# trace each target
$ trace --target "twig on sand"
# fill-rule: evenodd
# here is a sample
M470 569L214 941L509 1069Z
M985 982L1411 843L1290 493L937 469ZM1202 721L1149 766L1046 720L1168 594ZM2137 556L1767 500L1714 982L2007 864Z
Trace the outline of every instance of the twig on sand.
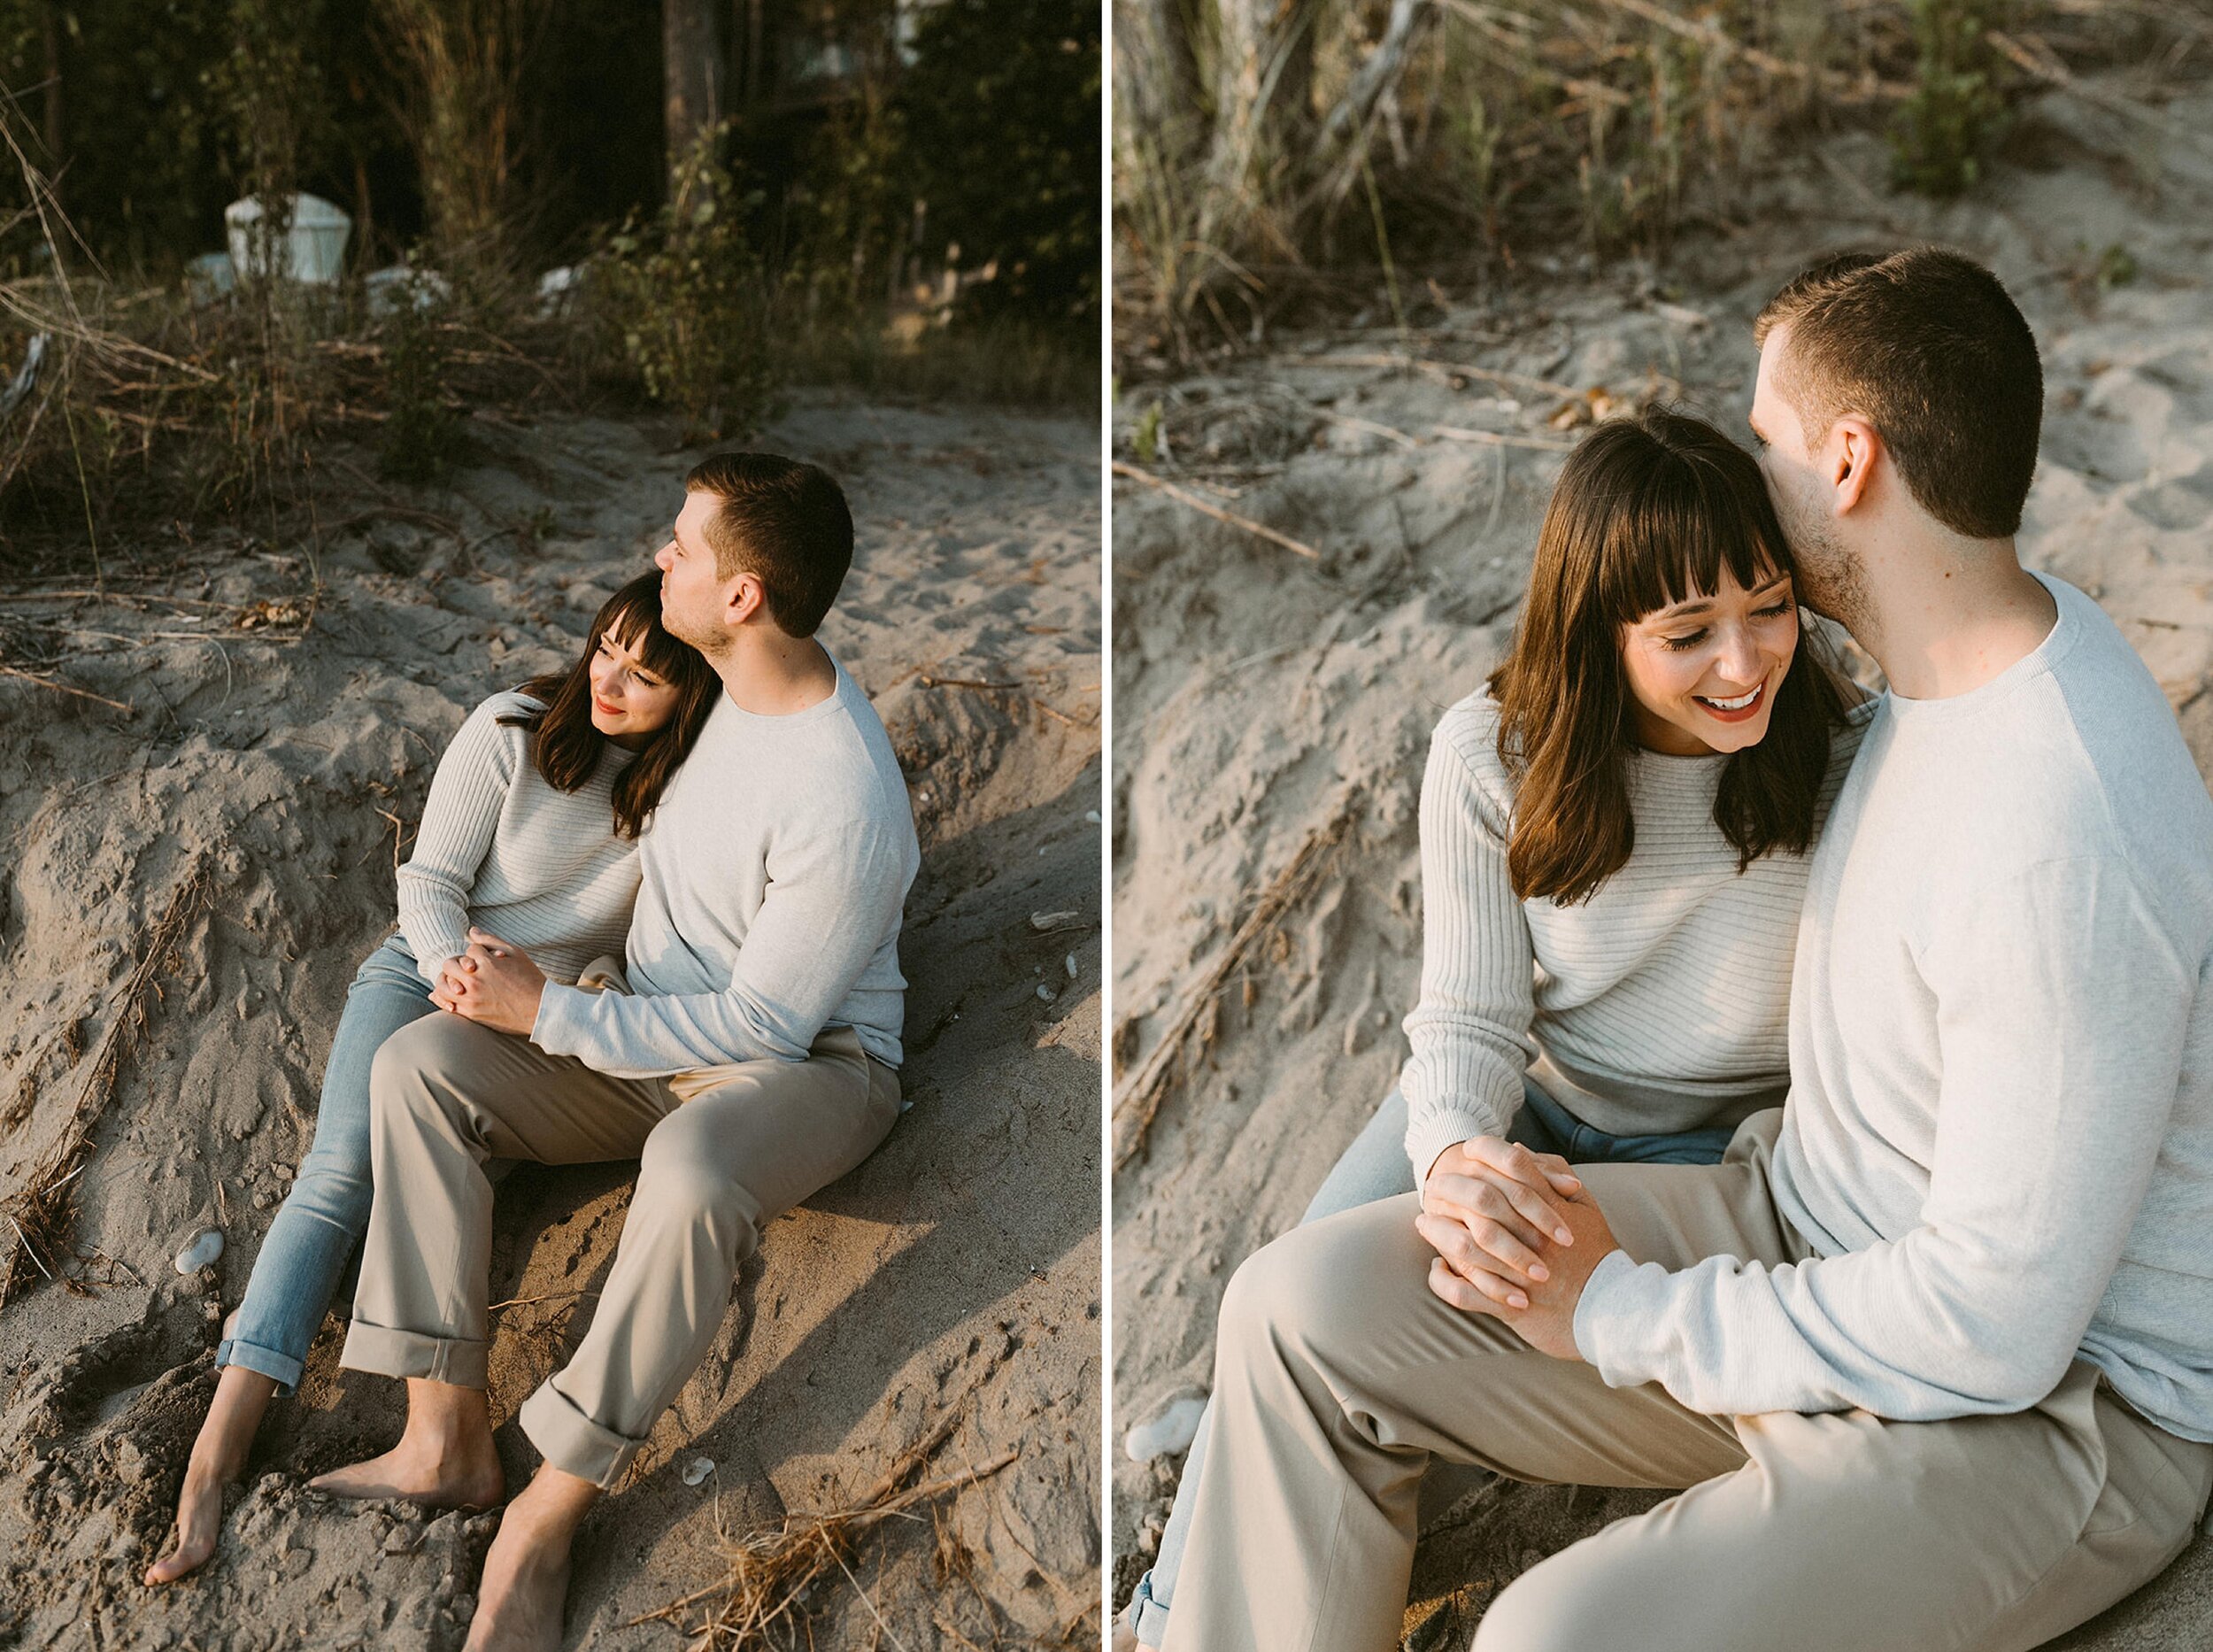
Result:
M47 677L11 667L0 666L0 675L22 681L66 695L95 702L128 714L135 714L135 706Z
M1507 388L1573 398L1584 396L1584 389L1549 380L1404 353L1314 353L1295 358L1301 365L1346 368L1385 368L1419 373L1448 382L1454 379L1478 379Z
M2084 81L2073 73L2041 40L2031 35L2025 43L1995 28L1986 32L1987 42L2030 76L2078 98L2143 124L2204 153L2213 153L2213 145L2197 130L2156 109L2119 93Z
M1349 794L1331 818L1310 832L1288 864L1264 886L1254 906L1211 965L1183 1000L1158 1043L1114 1100L1114 1112L1118 1128L1114 1162L1119 1169L1139 1153L1161 1102L1186 1069L1192 1044L1202 1049L1212 1040L1218 1015L1218 997L1264 937L1322 881L1353 821L1353 799Z
M1320 560L1320 552L1314 548L1261 523L1226 510L1176 485L1118 459L1111 463L1114 474L1132 479L1162 492L1172 498L1210 517L1254 535L1309 560Z
M1576 444L1570 441L1451 427L1440 424L1434 427L1437 436L1450 441L1501 447L1512 447L1561 452L1571 451Z
M60 1270L73 1216L66 1185L89 1163L94 1130L112 1097L120 1064L145 1025L155 978L208 899L212 884L204 859L194 861L179 880L162 915L145 932L139 957L90 1061L71 1117L21 1189L0 1206L16 1240L0 1264L0 1308L4 1308L30 1276L25 1262L77 1293L89 1293L87 1287Z
M764 1527L723 1545L729 1570L719 1581L628 1621L625 1628L660 1620L682 1627L695 1652L733 1652L750 1646L768 1646L770 1633L797 1612L815 1586L837 1570L852 1578L847 1563L859 1536L877 1525L1001 1471L1015 1461L1019 1452L1009 1448L983 1463L926 1483L908 1484L968 1415L968 1401L998 1367L996 1359L977 1373L932 1427L905 1449L857 1503L833 1513L787 1515L775 1528ZM863 1590L863 1601L886 1634L891 1632ZM685 1623L695 1607L708 1607L705 1618Z

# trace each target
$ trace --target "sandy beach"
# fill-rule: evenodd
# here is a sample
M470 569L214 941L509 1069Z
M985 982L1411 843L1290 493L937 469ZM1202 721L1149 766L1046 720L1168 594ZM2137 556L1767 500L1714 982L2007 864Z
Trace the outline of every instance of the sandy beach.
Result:
M348 1281L296 1399L274 1406L210 1567L166 1591L144 1587L212 1381L212 1350L312 1131L321 1065L353 968L393 923L395 871L443 745L485 694L572 660L597 605L662 543L691 460L663 421L565 416L473 423L474 454L445 489L376 489L363 454L320 450L317 519L305 529L106 548L105 566L0 589L0 1202L66 1215L65 1245L30 1255L0 1223L12 1293L0 1312L0 1647L458 1648L495 1518L320 1499L302 1481L397 1437L399 1385L338 1370ZM752 444L821 461L845 483L860 533L854 570L822 636L877 704L908 777L925 855L904 930L910 1111L867 1164L770 1227L720 1341L580 1540L567 1644L676 1648L713 1608L729 1540L918 1486L954 1484L857 1537L790 1631L821 1646L1086 1646L1098 1639L1099 1360L1100 516L1095 427L1080 420L981 411L933 412L810 393ZM581 1332L621 1232L634 1167L517 1168L498 1193L491 1402L510 1485L536 1466L513 1414ZM223 1235L220 1260L188 1276L173 1261L204 1231ZM673 1618L628 1625L688 1596Z
M1831 137L1821 157L1779 164L1726 218L1685 228L1661 270L1588 275L1570 259L1529 261L1491 293L1408 282L1403 328L1379 294L1362 324L1288 336L1207 371L1126 376L1115 412L1116 456L1281 537L1267 539L1133 479L1115 484L1114 991L1117 1157L1114 1255L1115 1426L1145 1425L1208 1385L1217 1303L1238 1261L1287 1227L1397 1076L1421 961L1416 800L1429 733L1443 709L1476 688L1509 641L1539 519L1563 454L1592 421L1655 396L1687 404L1740 432L1754 376L1751 318L1779 284L1822 253L1932 240L1966 249L2000 273L2038 332L2047 387L2041 462L2020 543L2024 560L2081 585L2116 619L2164 688L2204 773L2213 765L2213 100L2200 93L2147 119L2056 93L2026 104L1991 178L1950 205L1889 192L1878 137ZM1405 1631L1409 1648L1463 1648L1487 1601L1535 1560L1658 1495L1493 1485L1430 1508ZM2055 1645L2138 1652L2205 1645L2213 1630L2213 1540L2202 1538L2156 1584ZM1182 1457L1116 1453L1111 1549L1118 1607L1156 1548Z

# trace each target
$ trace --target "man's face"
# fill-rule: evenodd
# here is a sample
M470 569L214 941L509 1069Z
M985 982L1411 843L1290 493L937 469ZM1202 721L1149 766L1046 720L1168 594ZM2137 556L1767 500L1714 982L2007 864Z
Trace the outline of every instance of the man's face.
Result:
M1798 564L1798 596L1807 607L1850 627L1864 601L1865 572L1860 557L1845 544L1831 504L1833 490L1819 463L1821 448L1808 449L1804 425L1797 407L1784 396L1777 382L1781 357L1788 346L1789 326L1773 328L1763 343L1749 421L1756 444L1758 460L1772 505Z
M663 625L673 635L713 659L729 649L730 636L722 618L727 602L727 583L718 576L716 554L706 537L706 526L720 506L718 497L704 491L689 490L668 541L656 554L655 564L662 570L661 599Z

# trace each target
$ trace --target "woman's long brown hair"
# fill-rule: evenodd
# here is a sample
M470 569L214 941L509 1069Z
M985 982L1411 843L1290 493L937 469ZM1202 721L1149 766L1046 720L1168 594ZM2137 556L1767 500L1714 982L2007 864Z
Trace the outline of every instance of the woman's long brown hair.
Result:
M1516 895L1571 905L1586 899L1628 860L1635 845L1627 762L1638 745L1622 658L1623 629L1663 606L1717 592L1723 569L1746 591L1796 569L1754 460L1711 424L1658 407L1594 430L1566 460L1540 530L1530 584L1511 652L1488 681L1501 712L1497 749L1516 788L1507 861ZM1730 756L1713 808L1716 824L1738 853L1739 872L1770 852L1802 853L1811 845L1833 726L1844 718L1845 702L1837 675L1801 627L1798 655L1777 691L1765 738Z
M574 792L590 781L610 741L591 724L590 667L605 637L611 636L637 652L643 666L678 690L673 715L618 776L612 789L615 829L626 839L640 834L672 776L690 753L713 707L720 680L700 653L664 629L660 618L659 571L632 579L598 609L578 661L565 672L544 674L521 685L520 691L544 702L544 711L505 715L499 722L531 730L534 766L550 786Z

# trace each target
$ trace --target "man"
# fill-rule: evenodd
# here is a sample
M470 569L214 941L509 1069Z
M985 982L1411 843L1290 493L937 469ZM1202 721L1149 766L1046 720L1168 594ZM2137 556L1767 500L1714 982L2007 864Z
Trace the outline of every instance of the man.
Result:
M821 468L768 454L721 453L693 469L670 542L659 552L667 629L706 654L725 690L640 842L641 888L627 946L628 983L602 992L548 984L520 950L482 932L434 997L444 1008L382 1046L373 1074L374 1203L343 1365L409 1379L407 1429L394 1451L313 1482L341 1494L467 1505L496 1502L503 1487L484 1397L491 1193L482 1167L492 1155L559 1163L639 1156L640 1173L613 1269L576 1355L524 1403L520 1420L545 1462L506 1512L486 1563L470 1648L557 1647L573 1532L600 1492L614 1484L718 1333L736 1273L769 1219L859 1164L897 1118L904 982L896 954L901 908L920 858L903 779L884 730L864 694L813 637L849 567L853 529L841 490Z
M1413 1553L1415 1482L1434 1456L1533 1480L1690 1489L1538 1564L1506 1588L1484 1617L1477 1652L1674 1651L1995 1652L2039 1645L2153 1577L2189 1540L2213 1479L2213 812L2163 697L2119 632L2082 592L2022 569L2012 545L2034 463L2042 382L2032 334L1996 278L1956 253L1922 250L1831 262L1793 281L1765 309L1752 424L1809 604L1845 622L1891 683L1817 849L1795 952L1788 1106L1747 1120L1719 1167L1586 1166L1572 1197L1547 1189L1543 1162L1520 1171L1561 1214L1572 1242L1545 1240L1526 1308L1502 1308L1468 1282L1483 1262L1467 1229L1405 1197L1292 1233L1245 1264L1224 1301L1214 1432L1167 1650L1395 1646Z

